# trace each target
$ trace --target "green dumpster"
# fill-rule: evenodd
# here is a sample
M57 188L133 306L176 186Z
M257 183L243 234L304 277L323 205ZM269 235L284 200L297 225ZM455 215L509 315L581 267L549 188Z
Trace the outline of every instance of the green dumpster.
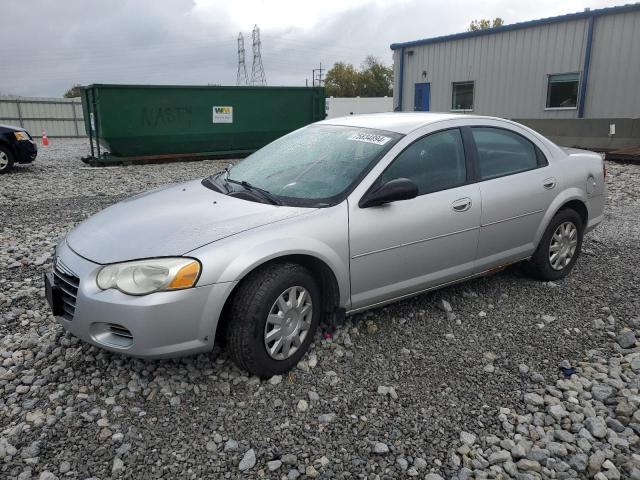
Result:
M91 156L83 160L93 163L162 159L246 155L289 132L325 117L325 96L323 88L287 87L168 86L95 84L82 88L82 102L86 130L91 142Z

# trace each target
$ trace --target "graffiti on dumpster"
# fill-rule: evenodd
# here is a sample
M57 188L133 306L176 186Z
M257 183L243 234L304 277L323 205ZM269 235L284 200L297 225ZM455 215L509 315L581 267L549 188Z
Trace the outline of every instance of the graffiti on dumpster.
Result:
M191 123L192 111L191 107L144 107L142 110L142 115L141 122L143 126L148 127L156 128L168 126L183 126L190 127Z

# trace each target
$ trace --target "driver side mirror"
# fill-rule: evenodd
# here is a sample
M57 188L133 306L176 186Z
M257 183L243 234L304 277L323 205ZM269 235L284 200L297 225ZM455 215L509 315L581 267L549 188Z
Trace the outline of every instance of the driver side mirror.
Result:
M413 181L407 178L399 178L388 181L377 188L365 194L359 203L359 208L367 208L397 201L411 199L417 197L418 193L418 187Z

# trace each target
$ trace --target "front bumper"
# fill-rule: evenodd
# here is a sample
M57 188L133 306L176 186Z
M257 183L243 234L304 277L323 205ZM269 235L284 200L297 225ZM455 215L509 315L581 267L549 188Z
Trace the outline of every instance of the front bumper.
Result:
M55 317L66 330L81 339L94 345L111 351L142 358L166 358L203 352L213 349L216 327L226 296L232 287L231 283L220 283L171 292L159 292L143 296L130 296L115 290L102 291L97 286L95 280L101 265L89 261L78 255L63 241L59 244L56 254L56 270L75 275L79 280L73 313ZM57 281L63 283L58 276Z
M30 163L34 161L37 155L37 147L33 141L22 140L15 142L15 155L17 163Z

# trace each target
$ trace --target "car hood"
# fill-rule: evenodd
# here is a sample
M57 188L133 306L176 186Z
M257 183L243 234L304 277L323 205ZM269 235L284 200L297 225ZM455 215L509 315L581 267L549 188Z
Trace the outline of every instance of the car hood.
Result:
M12 131L22 131L26 132L27 131L23 128L18 126L3 124L0 123L0 128L1 130Z
M68 246L80 255L96 263L104 264L143 258L182 255L206 244L258 227L310 212L310 208L303 208L269 205L227 196L204 186L197 180L150 191L123 201L105 209L78 225L67 237Z

